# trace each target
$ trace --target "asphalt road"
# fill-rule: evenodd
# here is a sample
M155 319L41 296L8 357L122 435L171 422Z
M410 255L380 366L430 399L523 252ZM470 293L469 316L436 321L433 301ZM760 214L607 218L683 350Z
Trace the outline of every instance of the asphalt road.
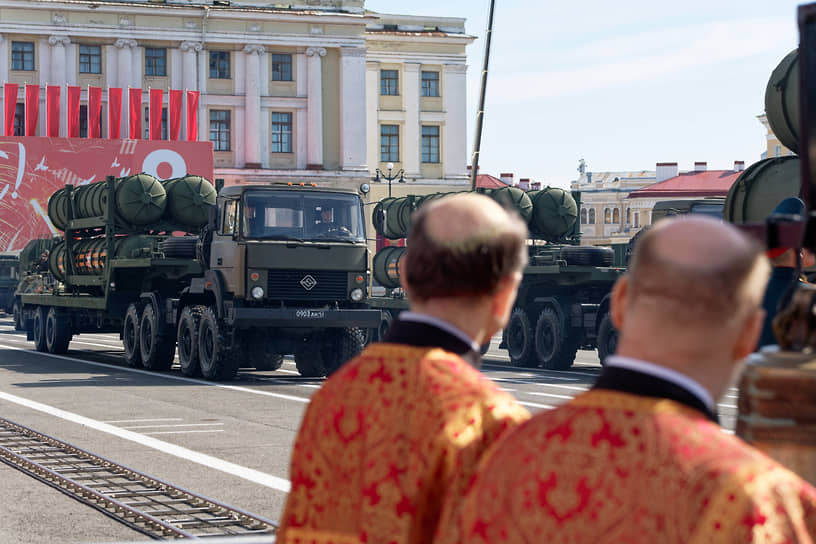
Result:
M0 314L0 416L192 491L276 521L280 515L288 488L288 463L292 444L310 395L319 388L322 380L300 378L289 357L278 372L241 371L234 382L215 383L183 377L177 367L168 372L154 373L126 367L118 334L85 334L75 337L66 356L36 353L24 333L14 331L10 317ZM82 542L143 541L145 537L4 464L0 464L0 518L0 542ZM533 412L551 409L590 387L601 368L595 351L581 351L572 370L559 372L509 367L509 358L494 340L483 365L483 372ZM733 431L736 413L736 390L731 390L719 407L724 428Z

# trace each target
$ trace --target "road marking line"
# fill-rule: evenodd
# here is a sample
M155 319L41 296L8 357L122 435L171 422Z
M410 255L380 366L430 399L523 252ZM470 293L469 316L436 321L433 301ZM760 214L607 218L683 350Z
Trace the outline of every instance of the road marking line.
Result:
M0 391L0 398L13 403L38 411L124 439L158 451L208 467L246 480L261 485L287 493L291 490L291 483L287 480L186 448L141 434L130 431L51 406Z
M4 344L0 344L0 349L8 349L25 352L30 354L48 357L93 366L102 367L108 369L141 374L149 376L177 381L226 389L242 392L294 401L308 404L310 399L296 396L277 393L256 390L245 387L228 385L216 383L184 377L161 373L153 372L91 361L87 361L66 356L34 351Z
M200 423L198 424L185 424L163 425L147 425L125 426L119 427L125 429L133 429L156 428L186 427L220 426L224 426L224 423Z
M718 407L727 408L737 409L737 407L736 405L726 404L717 404Z
M551 387L572 390L579 391L583 392L589 390L589 387L582 387L569 385L551 384L541 384L547 387Z
M176 431L170 431L148 432L142 434L149 435L155 435L178 434L206 433L224 432L224 429L213 429L211 430L198 430Z
M514 392L518 391L516 389L506 388L498 388L502 391L507 392Z
M540 392L530 391L525 393L537 396L543 396L564 399L571 400L575 397L571 396L554 394Z
M103 420L103 423L113 424L118 423L136 423L156 421L182 421L182 418L154 418L152 419L142 419L120 420Z
M550 409L554 409L557 407L556 406L526 402L519 401L519 404L526 406L535 408Z

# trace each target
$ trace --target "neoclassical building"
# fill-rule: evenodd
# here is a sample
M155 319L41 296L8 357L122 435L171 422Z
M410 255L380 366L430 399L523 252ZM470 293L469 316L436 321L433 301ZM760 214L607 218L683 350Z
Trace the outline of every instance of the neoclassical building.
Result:
M300 0L290 4L265 1L128 0L0 0L0 81L21 84L17 107L24 101L23 83L41 85L41 112L45 110L45 85L82 86L80 111L87 106L87 86L144 88L144 111L148 106L147 88L196 90L201 92L198 107L198 140L213 140L216 175L230 183L272 181L305 181L331 185L357 185L393 163L395 173L403 168L406 184L459 185L466 183L466 45L475 39L465 33L464 19L382 15L364 10L364 0ZM107 138L107 106L103 92L102 135ZM127 101L123 101L123 133L127 134ZM383 184L373 184L372 199L385 190ZM39 135L45 135L45 116L41 114Z

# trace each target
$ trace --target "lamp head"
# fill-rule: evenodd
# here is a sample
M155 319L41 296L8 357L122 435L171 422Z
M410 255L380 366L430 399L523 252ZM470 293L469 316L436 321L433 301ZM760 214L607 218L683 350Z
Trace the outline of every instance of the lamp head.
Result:
M392 170L393 170L394 166L395 166L394 163L389 162L387 165L386 165L389 171Z

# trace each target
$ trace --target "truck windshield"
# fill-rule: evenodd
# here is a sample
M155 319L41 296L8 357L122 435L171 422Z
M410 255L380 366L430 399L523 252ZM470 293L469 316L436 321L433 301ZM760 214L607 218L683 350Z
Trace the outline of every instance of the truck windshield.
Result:
M267 239L313 241L365 242L365 236L361 203L357 195L351 194L316 192L296 194L280 191L246 191L243 212L243 233L247 239Z

